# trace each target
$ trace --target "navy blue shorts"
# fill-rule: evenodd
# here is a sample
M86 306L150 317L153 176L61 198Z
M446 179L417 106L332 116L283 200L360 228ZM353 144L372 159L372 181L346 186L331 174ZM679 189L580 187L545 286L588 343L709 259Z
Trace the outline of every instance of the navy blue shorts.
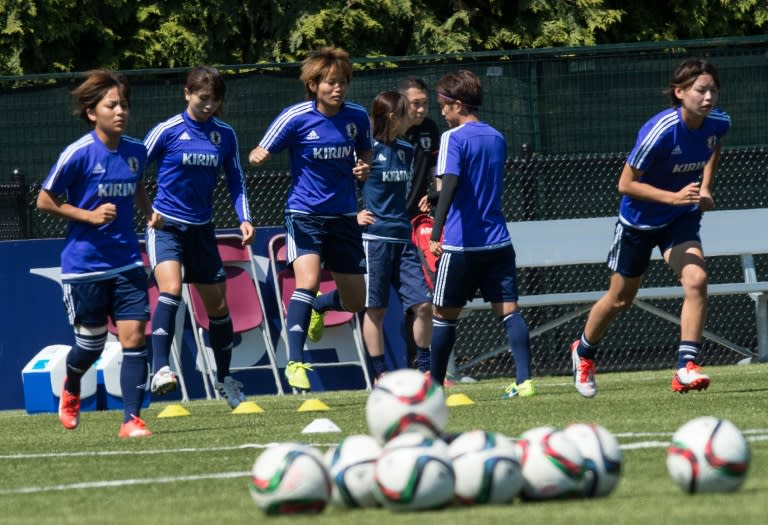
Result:
M497 303L518 302L518 290L516 274L516 255L512 244L504 247L490 250L461 252L444 252L438 261L433 303L437 306L449 308L460 308L473 298L478 288L486 302Z
M146 228L145 236L150 262L153 268L162 262L170 260L178 261L183 267L184 282L188 283L211 284L226 281L226 276L217 246L215 230L213 223L202 225L192 225L170 220L165 217L163 229Z
M64 300L70 324L97 327L106 326L108 315L113 321L124 320L148 320L150 316L147 277L145 270L141 267L136 267L105 280L85 282L72 282L63 284Z
M355 216L321 217L312 215L293 213L286 213L285 220L287 235L287 250L289 263L304 254L319 254L324 268L332 272L347 274L362 274L366 273L365 256L362 245L362 230L358 224Z
M366 255L367 273L367 288L366 307L377 308L386 308L389 303L389 296L392 286L396 290L404 309L407 310L416 305L431 302L431 293L426 283L420 259L412 242L398 243L375 240L364 240L363 244Z
M653 249L658 247L662 256L667 249L686 242L693 241L701 242L699 234L702 214L697 210L682 215L664 227L650 230L632 228L617 221L614 236L614 240L608 255L607 264L610 269L625 277L631 278L644 275L649 265Z

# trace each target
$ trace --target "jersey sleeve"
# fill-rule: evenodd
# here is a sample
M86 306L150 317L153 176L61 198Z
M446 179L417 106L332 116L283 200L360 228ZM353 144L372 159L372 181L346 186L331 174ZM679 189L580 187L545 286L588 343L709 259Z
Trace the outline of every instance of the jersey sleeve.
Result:
M234 208L241 223L247 221L251 222L252 218L249 205L245 183L245 177L239 157L239 146L236 133L232 130L230 140L226 141L231 146L227 152L223 167L225 172L226 182Z
M278 116L269 126L258 145L272 154L279 153L294 143L294 125L295 121L294 117L296 113L289 107L284 110Z

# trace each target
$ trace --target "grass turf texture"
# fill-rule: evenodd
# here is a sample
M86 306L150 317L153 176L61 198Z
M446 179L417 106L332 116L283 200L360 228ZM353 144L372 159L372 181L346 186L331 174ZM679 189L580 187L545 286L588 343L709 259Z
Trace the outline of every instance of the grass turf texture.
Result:
M481 428L513 436L539 425L563 426L574 421L595 421L616 434L624 453L623 475L615 492L606 498L529 503L519 501L503 506L451 507L438 511L394 514L384 509L346 510L329 506L317 516L265 517L251 500L248 490L250 468L265 444L294 439L316 445L323 451L347 434L366 433L365 413L366 391L322 392L307 397L320 399L332 409L326 412L296 412L306 397L291 395L248 398L263 407L264 413L233 415L224 401L194 401L187 405L191 416L159 419L155 416L168 404L155 402L141 415L155 435L147 439L122 440L117 437L120 412L83 412L79 429L70 432L61 427L55 414L30 416L21 411L0 412L0 524L187 524L210 523L245 524L281 521L292 524L345 525L396 519L399 525L456 523L511 524L662 524L731 522L745 525L766 523L768 487L768 364L707 368L713 382L708 391L680 395L670 391L671 371L598 374L599 395L593 400L584 399L575 392L568 377L537 377L538 396L532 398L504 400L498 398L509 380L496 379L458 385L445 392L467 394L476 404L449 408L449 433ZM752 460L746 483L736 493L692 496L684 494L669 478L665 466L666 446L677 427L701 414L729 418L750 440ZM302 434L302 429L316 418L328 417L342 429L342 433Z

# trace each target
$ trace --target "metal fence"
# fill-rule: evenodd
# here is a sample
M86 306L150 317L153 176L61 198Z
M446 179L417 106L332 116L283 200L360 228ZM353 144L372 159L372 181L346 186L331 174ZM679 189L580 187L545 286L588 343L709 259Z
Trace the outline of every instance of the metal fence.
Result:
M401 77L418 75L432 85L447 71L465 67L481 75L486 96L480 116L505 133L510 149L504 200L508 220L556 219L614 215L619 201L616 186L621 167L642 122L668 104L661 93L675 64L686 55L706 56L719 67L722 86L720 105L734 120L716 179L715 197L720 210L767 206L768 143L763 132L768 112L762 101L768 80L768 37L731 39L431 57L393 58L359 61L361 69L355 73L349 98L365 104L379 91L393 88ZM70 114L69 90L78 82L75 76L63 75L41 78L0 78L0 109L5 116L0 125L0 161L7 171L0 174L0 239L62 237L66 225L61 220L37 213L33 204L40 184L61 150L85 131ZM228 67L226 120L238 130L243 159L281 108L303 97L296 64ZM672 366L679 328L633 308L614 322L602 347L600 370L623 370ZM154 123L184 109L182 90L185 70L130 72L134 94L129 134L141 137ZM279 225L289 184L286 154L273 158L267 168L247 172L247 184L256 225ZM609 272L602 264L592 268L555 267L520 271L521 293L563 292L607 288ZM748 297L712 297L707 328L751 349L757 345L752 302ZM567 373L570 366L567 344L581 332L584 315L532 340L534 373ZM461 321L456 348L458 364L505 344L504 331L488 312L474 312ZM513 362L506 352L472 366L465 372L482 377L512 374ZM711 282L738 279L742 271L736 258L709 259ZM223 181L217 189L215 222L220 228L237 225ZM532 329L568 311L568 307L529 308L523 313ZM734 363L740 356L706 340L701 354L705 363ZM673 284L674 276L660 261L652 264L645 283L656 286ZM659 308L678 313L681 300L651 302ZM768 260L757 257L758 277L766 278ZM154 174L148 173L149 193L154 194ZM443 124L434 103L430 115ZM607 252L611 232L605 232Z

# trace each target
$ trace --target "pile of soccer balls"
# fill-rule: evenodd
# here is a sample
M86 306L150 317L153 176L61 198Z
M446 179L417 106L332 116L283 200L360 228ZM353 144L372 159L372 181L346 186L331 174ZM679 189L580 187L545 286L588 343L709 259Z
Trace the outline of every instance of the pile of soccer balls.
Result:
M437 509L450 505L505 504L515 499L536 500L608 496L619 483L623 458L617 439L606 429L596 423L571 423L564 428L542 427L531 429L514 439L493 431L473 430L451 436L445 434L448 414L443 391L426 376L414 370L405 369L388 374L379 381L368 398L366 412L369 434L347 436L323 455L317 448L295 442L283 443L266 449L253 464L250 491L254 502L267 514L284 514L322 511L329 501L340 507L364 507L381 506L397 511ZM674 436L667 462L671 478L688 492L733 490L743 482L749 460L749 452L742 434L729 421L715 418L698 418L681 427Z

